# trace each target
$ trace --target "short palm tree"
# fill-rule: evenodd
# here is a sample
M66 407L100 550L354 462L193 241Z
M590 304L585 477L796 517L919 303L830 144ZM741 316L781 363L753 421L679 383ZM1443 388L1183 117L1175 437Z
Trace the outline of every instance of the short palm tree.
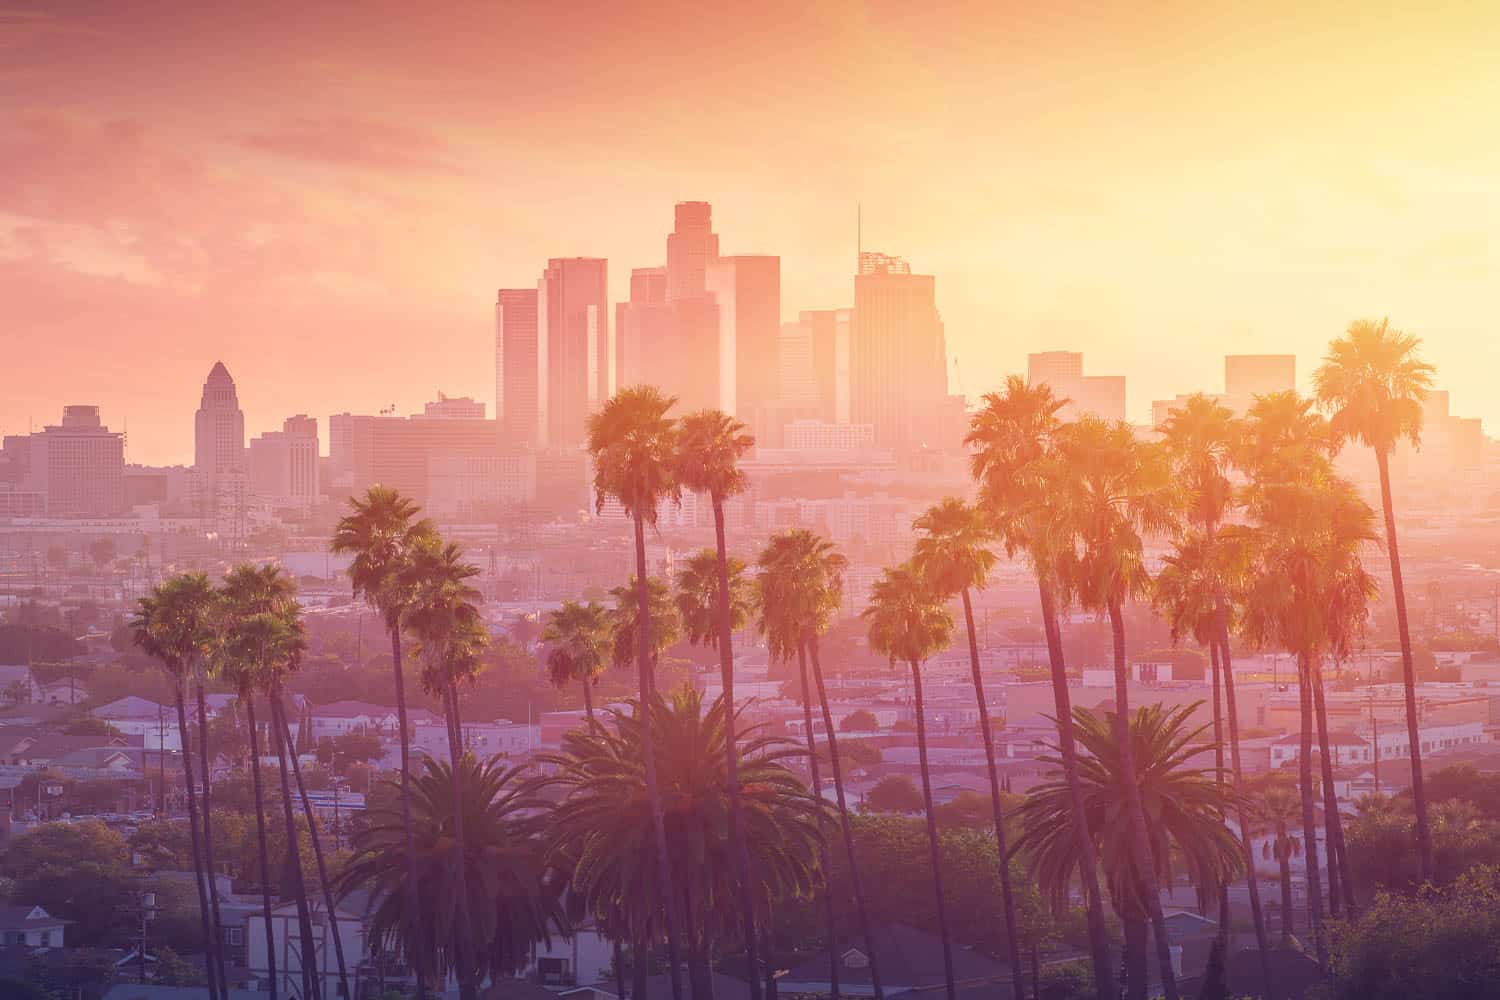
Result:
M586 717L591 726L594 722L592 689L609 661L611 640L609 610L596 602L565 601L560 608L550 613L540 640L547 646L546 661L549 678L554 686L560 688L575 682L582 686Z
M372 486L362 498L350 498L351 512L339 520L330 546L333 552L353 556L349 571L354 594L365 599L378 613L390 637L400 746L402 801L407 826L408 872L413 896L418 892L416 848L410 817L410 744L403 670L402 617L409 596L403 590L403 573L416 542L433 530L429 522L417 518L421 508L391 487ZM425 996L425 969L416 965L418 1000Z
M887 656L893 666L900 662L909 666L913 687L924 808L948 1000L956 1000L956 983L953 966L951 937L947 920L942 881L936 820L933 806L926 736L925 706L921 678L923 663L951 643L954 624L951 616L942 605L938 591L911 564L887 569L872 589L869 607L861 614L869 624L870 648Z
M1295 829L1300 817L1300 797L1294 782L1279 776L1273 776L1258 783L1252 793L1254 813L1260 829L1270 836L1263 849L1265 859L1277 861L1280 875L1282 924L1281 940L1284 947L1291 942L1295 934L1295 910L1292 893L1291 859L1302 854L1302 842Z
M1058 621L1059 587L1058 556L1062 540L1046 503L1060 470L1055 455L1061 423L1057 415L1065 401L1055 398L1046 384L1029 385L1023 377L1011 376L1002 392L985 394L981 408L974 416L964 443L972 449L971 472L980 489L980 509L992 520L1009 556L1026 558L1036 579L1052 684L1063 773L1073 798L1072 831L1078 849L1091 961L1099 995L1114 996L1115 983L1094 844L1085 823L1067 672Z
M371 894L368 934L382 951L403 956L412 968L432 968L440 981L452 974L459 982L514 975L530 960L533 945L567 929L558 886L547 877L545 829L546 803L536 797L521 767L507 768L498 760L482 762L467 754L450 764L430 757L411 785L420 892L408 892L404 812L388 806L372 806L367 825L354 837L354 853L340 879L341 893L364 889ZM452 857L455 823L461 814L466 832L465 878L459 879ZM466 897L467 934L457 933L453 896ZM457 941L476 941L479 946L465 950L454 947ZM450 771L456 767L465 771L461 781L454 783ZM463 798L455 809L454 788L462 788Z
M1127 830L1146 891L1144 899L1156 939L1157 956L1166 1000L1177 1000L1178 994L1154 867L1148 863L1149 839L1147 816L1128 779L1135 773L1130 760L1132 748L1124 722L1129 716L1129 672L1126 657L1124 606L1127 600L1149 594L1150 578L1144 562L1144 538L1174 533L1176 497L1165 452L1157 446L1139 443L1129 425L1086 416L1062 428L1056 454L1062 471L1057 492L1050 501L1058 523L1075 538L1062 555L1062 576L1082 607L1107 615L1112 632L1118 753L1124 762Z
M1169 877L1179 862L1201 892L1212 897L1243 863L1240 846L1225 824L1230 797L1209 772L1190 766L1206 728L1191 729L1189 722L1198 705L1170 708L1153 704L1134 711L1127 729L1133 750L1127 762L1118 751L1119 720L1111 713L1076 709L1075 730L1085 752L1078 765L1085 792L1085 818L1100 853L1112 904L1125 929L1127 996L1134 1000L1148 996L1149 884ZM1019 810L1022 832L1015 849L1030 858L1041 887L1059 901L1064 900L1080 859L1068 825L1072 794L1064 781L1053 781L1033 789ZM1128 824L1132 785L1154 819L1148 830L1148 861L1157 876L1148 880L1139 869L1138 854L1119 842L1118 831Z
M731 706L735 704L732 636L735 626L733 567L726 543L725 501L746 489L746 478L739 463L754 446L754 438L742 423L719 410L703 410L686 415L680 422L678 449L678 476L683 488L709 496L714 516L715 534L716 599L713 603L724 695ZM737 775L738 741L732 732L724 742L728 772L732 838L735 844L739 881L743 888L739 898L752 1000L762 1000L754 918L754 899L750 889L750 859L742 831L739 781ZM730 711L725 720L732 730L736 717Z
M474 603L480 594L468 581L479 574L478 568L465 561L461 548L431 533L414 544L404 571L402 589L411 596L402 619L406 629L420 643L423 689L439 695L447 722L450 760L454 762L448 773L455 784L451 801L465 801L461 784L465 770L459 764L464 752L457 684L478 669L479 655L488 638ZM468 895L461 893L451 897L456 911L450 922L456 936L454 944L462 1000L477 1000L479 985L473 974L478 966L469 956L480 944L465 933L471 924L467 911ZM462 809L453 817L453 862L459 882L466 880L466 833Z
M167 579L141 598L130 624L133 642L148 655L158 660L171 681L183 747L181 759L189 813L190 835L201 917L205 928L218 926L208 892L213 873L205 866L186 707L187 678L196 675L211 649L216 597L206 574L186 573ZM223 981L218 978L215 934L208 934L208 984L211 998L220 997Z
M798 660L810 774L815 795L822 796L812 710L814 686L823 719L843 842L850 867L851 885L869 961L872 987L877 1000L883 998L883 985L860 867L857 859L837 737L819 655L818 636L828 629L841 604L843 572L848 562L827 540L806 529L794 529L772 536L759 558L755 600L761 616L759 625L773 657L788 662L794 655ZM837 941L834 899L826 878L829 867L824 857L825 899L830 943ZM837 948L830 947L830 982L835 996L839 990ZM813 684L809 685L808 660L812 663Z
M593 460L596 510L602 511L607 498L616 498L633 522L636 564L637 607L650 610L645 539L646 525L655 526L661 503L679 499L676 425L668 413L676 401L650 385L623 389L587 419L588 448ZM656 830L657 870L660 896L663 902L673 1000L682 1000L679 947L674 910L672 869L652 744L650 712L642 716L647 791L652 807ZM649 614L642 616L636 631L640 702L648 703L654 690L653 649Z
M614 728L602 725L565 734L560 752L544 759L557 770L545 783L563 791L548 828L556 863L571 876L572 886L590 911L624 911L638 944L663 909L654 893L654 825L644 787L642 713L637 705L630 713L615 713ZM723 696L706 705L698 692L685 688L653 700L655 750L663 787L671 790L668 835L674 857L692 861L675 871L694 997L711 996L709 965L717 944L736 936L742 923L734 908L740 892L734 846L729 836L728 773L722 744L728 737L728 705ZM787 741L751 730L740 734L745 740L740 762L746 839L756 880L752 888L756 896L785 900L809 890L815 865L821 803L813 801L787 762L802 752Z
M1317 401L1331 413L1330 430L1335 446L1354 439L1373 449L1376 459L1401 650L1417 835L1423 878L1434 878L1433 855L1422 769L1413 659L1388 462L1395 445L1403 438L1418 445L1424 414L1423 404L1432 386L1435 369L1418 355L1419 338L1390 327L1384 318L1378 323L1362 320L1351 324L1343 337L1333 341L1321 367L1313 374Z
M986 756L998 857L1002 859L1000 874L1009 955L1015 996L1024 1000L1023 961L1017 936L1015 903L1008 865L1002 860L1009 857L994 744L982 672L970 590L983 588L997 558L989 547L994 537L993 524L979 509L955 498L947 498L921 515L913 525L918 534L912 561L941 597L961 596L964 612L972 674Z

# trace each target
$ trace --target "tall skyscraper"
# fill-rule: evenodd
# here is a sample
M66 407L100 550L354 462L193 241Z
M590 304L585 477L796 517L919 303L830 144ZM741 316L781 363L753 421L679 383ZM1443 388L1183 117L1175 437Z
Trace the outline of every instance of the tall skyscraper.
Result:
M674 231L667 236L666 297L669 302L705 294L705 280L708 266L718 259L719 244L717 235L712 231L711 205L706 202L680 202L674 208Z
M244 415L239 406L235 384L222 361L216 361L204 384L200 404L195 416L195 470L204 478L204 499L210 510L218 508L222 488L231 476L242 477L245 470L245 438Z
M705 286L718 305L718 335L717 340L719 399L716 406L747 421L757 408L778 398L778 338L780 327L780 257L769 255L721 256L707 267Z
M546 345L539 336L538 289L499 289L495 308L496 350L496 416L499 423L502 449L532 450L545 444L547 425L546 414L547 364Z
M850 356L850 381L851 423L874 425L876 444L899 452L940 444L932 417L944 410L947 399L947 377L943 326L936 305L934 276L913 274L906 260L877 253L861 253L855 283L855 299Z
M547 446L557 448L579 448L586 443L586 419L606 401L610 392L610 358L607 301L607 261L601 258L551 258L539 282L537 304L540 343L545 343Z
M30 453L25 485L28 491L38 494L48 516L109 516L121 513L124 507L123 472L124 467L123 434L109 431L101 422L99 407L91 405L67 405L60 425L51 425L29 436Z
M1225 360L1225 393L1228 397L1250 399L1255 396L1296 389L1296 355L1226 355Z

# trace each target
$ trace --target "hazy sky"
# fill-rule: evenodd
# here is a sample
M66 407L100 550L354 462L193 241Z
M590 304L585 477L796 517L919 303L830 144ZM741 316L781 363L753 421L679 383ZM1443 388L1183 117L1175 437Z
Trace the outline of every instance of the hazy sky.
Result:
M547 2L459 13L456 4L26 4L0 3L0 432L58 420L64 402L100 403L111 426L129 425L131 461L190 461L196 397L214 359L231 368L253 433L293 413L416 409L439 390L493 401L492 304L496 287L534 284L546 256L607 255L615 294L623 298L629 267L661 263L675 200L711 200L724 251L783 255L783 313L851 304L856 204L863 202L865 242L934 275L961 390L975 397L1044 348L1084 350L1089 372L1128 374L1131 417L1146 419L1151 398L1221 386L1224 352L1297 352L1302 378L1351 318L1384 315L1422 337L1458 412L1500 427L1500 337L1495 328L1500 222L1500 13L1428 4L1135 4L1043 11L1041 5L842 2L661 5Z

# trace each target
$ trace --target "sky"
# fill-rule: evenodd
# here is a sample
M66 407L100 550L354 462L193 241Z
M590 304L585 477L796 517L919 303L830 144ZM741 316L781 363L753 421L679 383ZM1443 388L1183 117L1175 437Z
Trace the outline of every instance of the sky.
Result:
M1499 7L1469 4L962 4L941 2L691 3L334 4L0 3L0 433L56 422L65 403L98 403L112 428L128 428L128 461L190 462L194 409L210 366L225 361L254 434L295 413L414 411L440 391L493 402L493 304L496 288L533 285L548 256L607 256L614 298L626 298L629 268L661 264L675 201L710 200L723 252L782 255L782 313L851 305L858 210L866 248L907 256L916 271L935 274L958 390L976 398L1043 349L1083 350L1088 373L1127 375L1130 418L1146 421L1152 399L1222 387L1224 353L1297 353L1303 382L1350 320L1379 316L1420 337L1456 412L1500 428L1500 339L1493 308L1500 283Z

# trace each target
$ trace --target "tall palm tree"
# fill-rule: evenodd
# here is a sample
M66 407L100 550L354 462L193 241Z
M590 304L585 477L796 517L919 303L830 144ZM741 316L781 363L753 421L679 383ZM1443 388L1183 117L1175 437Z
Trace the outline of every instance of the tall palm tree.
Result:
M400 954L412 968L432 968L440 982L451 973L460 981L514 975L529 961L533 945L567 929L559 894L560 886L547 877L546 803L538 798L522 767L507 768L498 759L482 762L467 754L451 764L429 757L411 785L420 893L409 892L404 812L384 805L372 806L366 825L354 836L354 853L339 879L341 894L363 889L371 894L368 937L384 952ZM465 879L459 879L452 861L453 827L461 813L466 831ZM454 946L461 938L453 924L456 908L451 898L463 894L470 923L462 937L482 945L461 953ZM449 773L455 766L465 771L456 784ZM463 798L455 807L454 788L462 788Z
M148 655L158 660L171 681L183 748L181 758L189 815L190 836L200 911L204 928L209 930L207 976L211 1000L224 996L216 958L217 936L210 931L217 926L210 903L209 886L213 873L205 870L186 705L186 679L194 673L211 648L216 597L205 573L186 573L169 578L140 599L130 625L134 643Z
M1116 735L1121 725L1113 713L1077 709L1075 731L1086 752L1079 765L1085 793L1085 818L1103 860L1112 904L1125 927L1127 996L1134 1000L1148 996L1148 884L1135 851L1116 849L1119 829L1128 823L1130 786L1151 806L1147 863L1164 879L1180 862L1202 894L1212 897L1235 872L1243 857L1235 837L1224 825L1230 796L1208 771L1192 767L1205 728L1192 729L1188 723L1198 705L1171 708L1153 704L1134 711L1128 727L1133 753L1123 760ZM1040 885L1059 901L1064 899L1079 861L1076 843L1069 833L1068 814L1073 807L1067 783L1054 781L1033 789L1019 810L1022 832L1015 849L1030 857Z
M1096 850L1085 820L1083 792L1078 774L1071 699L1058 619L1058 555L1062 541L1046 504L1058 471L1055 455L1061 423L1057 414L1066 401L1055 398L1045 383L1032 386L1019 376L1010 376L1003 392L986 394L980 409L974 416L964 443L972 449L971 472L980 487L980 509L993 520L1009 555L1025 557L1036 579L1050 668L1063 773L1072 798L1071 826L1078 853L1092 965L1099 996L1115 995L1115 975L1104 916Z
M550 613L540 640L547 646L546 663L550 680L558 689L572 682L581 683L587 720L591 726L595 721L592 697L592 690L609 659L610 631L609 610L596 602L583 603L566 600L560 608Z
M659 507L665 502L678 500L677 428L668 414L676 400L647 385L621 390L587 419L588 449L593 459L596 509L601 512L608 498L615 497L633 521L636 563L637 608L650 609L644 528L656 525ZM641 719L647 790L656 830L657 874L664 913L673 1000L683 1000L671 861L651 733L651 712L644 712ZM654 689L649 613L641 616L636 630L640 701L647 704Z
M1292 887L1291 859L1300 856L1303 849L1301 840L1295 831L1300 818L1300 796L1294 784L1282 777L1273 775L1258 783L1253 795L1254 808L1259 828L1270 836L1264 847L1264 856L1277 862L1280 874L1282 923L1281 941L1284 947L1295 938L1295 908L1293 904Z
M932 797L926 737L925 707L921 678L924 661L951 643L954 623L933 585L909 564L887 569L872 589L869 607L861 614L868 623L870 648L887 656L892 664L903 663L911 668L924 806L948 1000L956 1000L956 985L940 864L939 843Z
M1317 400L1331 413L1330 430L1335 446L1354 439L1372 448L1376 459L1401 650L1417 835L1423 879L1434 879L1433 855L1423 775L1413 659L1389 469L1390 454L1402 438L1418 445L1424 414L1423 404L1432 386L1435 369L1420 358L1418 337L1391 328L1384 318L1379 323L1363 320L1352 323L1343 337L1332 342L1323 364L1313 375Z
M810 774L815 795L822 795L812 711L814 686L823 720L844 848L850 864L851 883L862 936L865 940L872 985L877 1000L885 995L861 871L857 859L837 737L819 655L818 638L830 625L841 604L843 573L848 561L825 539L806 529L794 529L772 536L758 560L756 602L761 614L760 626L772 655L785 662L795 655L798 660ZM838 992L837 928L831 886L826 886L825 897L830 944L830 980L835 996ZM813 686L808 681L808 661L812 663ZM824 857L825 884L829 868Z
M744 491L748 483L739 463L754 446L755 440L742 423L719 410L702 410L681 418L678 447L678 478L685 489L710 496L715 525L715 559L717 583L715 607L723 693L730 706L735 705L732 633L735 629L732 584L732 564L727 552L725 513L725 500ZM738 773L738 742L732 730L736 717L732 711L725 716L731 731L724 743L730 803L731 837L735 845L737 872L741 889L739 898L752 1000L762 1000L754 917L754 899L751 889L750 859L743 831Z
M560 752L543 759L557 771L544 782L564 792L548 827L557 865L570 874L573 888L591 911L623 911L636 928L650 923L655 912L653 822L646 806L640 709L615 715L615 727L599 726L566 734ZM709 961L718 943L741 933L741 919L732 906L740 891L734 845L728 836L728 774L722 744L728 737L728 703L722 696L707 705L697 691L686 688L653 699L655 749L663 785L674 790L668 833L674 856L695 861L676 872L694 997L712 997ZM746 743L740 761L746 836L756 881L752 888L757 898L788 899L810 888L819 839L818 818L826 807L810 798L788 762L802 754L794 744L753 730L739 732Z
M1150 580L1143 557L1143 537L1166 535L1175 530L1175 495L1164 450L1139 443L1129 425L1086 416L1065 426L1059 436L1057 455L1063 474L1051 503L1059 524L1076 537L1062 556L1063 576L1082 607L1107 615L1111 627L1115 684L1117 742L1126 777L1127 831L1146 893L1144 901L1154 933L1163 986L1167 1000L1177 1000L1178 994L1154 867L1148 863L1150 846L1146 814L1133 785L1132 747L1126 723L1129 716L1129 672L1126 657L1124 602L1149 593Z
M434 533L422 538L413 548L403 574L403 590L411 596L403 617L404 626L420 643L423 687L441 698L447 723L454 802L464 802L461 761L464 750L457 694L458 679L477 669L479 652L489 637L482 627L475 602L481 595L468 581L479 574L479 568L465 561L462 550L454 543L446 542ZM466 893L455 894L454 946L461 977L459 983L462 1000L477 1000L479 983L472 975L477 967L469 955L479 945L466 933L470 927ZM453 821L453 862L459 882L466 880L467 850L463 810L456 810Z
M987 761L994 828L997 846L1007 939L1015 997L1024 1000L1023 960L1018 942L1015 905L1008 863L1008 853L993 735L981 668L976 630L970 590L983 588L997 558L989 546L994 538L993 522L977 508L955 498L947 498L921 515L913 525L918 534L912 561L941 597L961 596L968 640L971 670Z
M1305 465L1299 479L1253 481L1247 493L1247 509L1256 550L1257 565L1246 593L1245 632L1254 642L1290 650L1297 657L1301 716L1300 769L1304 842L1307 847L1310 922L1320 963L1326 966L1327 948L1322 925L1321 885L1316 847L1312 741L1315 718L1323 762L1328 762L1326 713L1316 711L1321 699L1313 691L1321 682L1320 663L1323 657L1346 658L1365 618L1376 585L1360 561L1360 547L1375 540L1374 513L1358 496L1352 486L1332 473L1326 460L1320 465ZM1327 815L1330 863L1336 863L1342 840L1342 824L1336 807ZM1324 772L1324 784L1331 784L1331 764ZM1347 863L1342 874L1349 881Z
M409 889L414 899L418 893L416 848L410 814L410 743L405 694L402 649L402 617L409 595L405 594L403 573L415 544L432 530L429 521L417 519L420 507L390 487L372 486L363 498L350 498L351 512L339 520L331 544L332 552L354 556L349 571L355 596L361 596L377 611L388 632L391 644L401 762L402 811L405 818ZM418 1000L426 996L424 967L415 967Z

